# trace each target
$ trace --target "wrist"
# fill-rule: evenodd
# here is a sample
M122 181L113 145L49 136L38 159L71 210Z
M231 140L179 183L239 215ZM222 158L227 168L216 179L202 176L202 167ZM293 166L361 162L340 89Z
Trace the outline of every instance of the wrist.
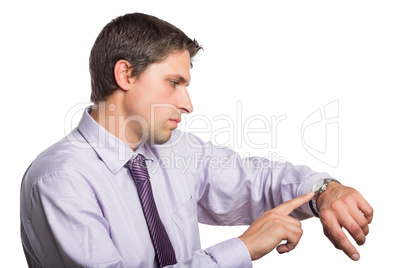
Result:
M321 206L326 198L330 193L332 190L338 187L342 186L342 184L335 180L330 182L329 182L325 191L320 195L316 198L316 204L319 211L321 207Z
M319 198L328 190L329 190L337 185L341 185L339 181L336 180L331 178L327 178L319 181L314 185L312 190L315 194L314 198L309 202L309 204L310 208L314 215L314 216L319 217L319 209L321 205L322 201L323 198Z

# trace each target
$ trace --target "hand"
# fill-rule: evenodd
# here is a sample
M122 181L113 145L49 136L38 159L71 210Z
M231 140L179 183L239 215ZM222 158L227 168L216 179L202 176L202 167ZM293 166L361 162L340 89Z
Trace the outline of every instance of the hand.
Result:
M279 253L284 253L293 250L297 245L302 235L301 222L298 220L288 216L291 212L300 206L310 201L315 194L311 192L307 194L284 203L271 210L267 211L251 224L244 234L239 237L246 245L250 253L252 260L256 260L269 253L276 247ZM285 244L277 245L284 240L288 240Z
M341 185L335 182L329 183L326 191L320 195L317 201L317 206L320 212L320 219L323 225L324 233L326 235L336 248L343 250L345 254L353 260L357 261L360 257L359 253L346 236L342 229L342 227L346 229L358 245L364 245L369 229L368 224L372 222L373 216L373 209L369 204L362 196L359 192L352 188Z

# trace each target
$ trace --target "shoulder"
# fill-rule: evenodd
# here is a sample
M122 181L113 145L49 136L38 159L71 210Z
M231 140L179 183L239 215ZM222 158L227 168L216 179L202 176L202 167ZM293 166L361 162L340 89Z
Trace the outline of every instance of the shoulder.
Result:
M82 167L83 163L93 160L97 160L98 158L94 150L84 139L77 129L75 129L68 135L56 143L45 150L36 157L26 172L24 179L24 183L35 184L39 179L44 178L60 176L68 176L76 172Z
M39 209L39 214L43 206L54 206L57 201L63 197L74 198L76 199L80 197L95 198L94 191L88 179L88 173L89 167L100 162L98 156L89 144L85 145L82 137L77 130L73 130L70 134L45 150L36 157L25 173L22 180L20 191L20 200L21 218L23 222L31 218L36 208ZM98 165L92 168L97 169ZM75 135L73 140L71 135Z

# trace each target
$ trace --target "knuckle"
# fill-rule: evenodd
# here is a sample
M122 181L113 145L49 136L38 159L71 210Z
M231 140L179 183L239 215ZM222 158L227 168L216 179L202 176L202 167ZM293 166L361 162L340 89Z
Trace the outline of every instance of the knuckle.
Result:
M372 218L374 213L374 211L372 207L371 207L369 208L368 208L366 217L367 216L370 218Z
M338 212L339 211L343 211L344 207L343 202L339 201L334 201L336 202L332 202L330 206L330 208L334 211Z
M298 234L299 239L302 237L303 233L303 229L300 228Z
M350 227L350 231L352 235L353 236L355 237L361 235L362 233L361 227L360 226L356 224L352 224Z
M258 218L265 219L270 217L270 213L272 212L266 211Z
M277 227L278 225L278 230L282 232L287 232L287 230L286 226L282 224L278 224Z
M323 227L323 231L324 235L328 238L332 238L331 237L328 231L324 228Z
M352 187L348 187L349 193L349 195L357 197L361 197L361 195L356 189Z
M278 218L280 214L278 212L274 211L273 210L270 214L271 217Z
M356 192L354 192L352 193L345 197L345 198L344 202L349 206L354 206L356 204L357 200L359 200L361 197L360 193Z
M283 224L278 222L279 223L274 223L273 227L275 231L275 232L279 233L283 234L281 233L285 233L287 232L286 228Z
M344 233L342 232L338 232L334 234L333 237L336 242L339 243L344 241L346 237Z
M365 244L366 238L367 237L363 236L361 238L356 240L357 244L360 246Z
M364 217L364 221L363 219L359 224L362 231L365 232L367 229L368 231L368 222Z
M366 237L369 233L369 229L368 224L366 227L365 225L362 229L364 233L364 234Z
M277 227L282 225L282 221L278 218L272 217L274 218L270 218L270 223L272 226Z
M373 216L374 212L374 210L371 206L369 209L369 215L372 216Z
M274 211L269 211L271 212L265 212L267 213L266 216L267 217L271 220L275 220L279 218L280 216L280 214Z
M321 221L327 222L332 217L333 213L332 214L331 210L327 209L323 209L320 211L320 215L319 213Z

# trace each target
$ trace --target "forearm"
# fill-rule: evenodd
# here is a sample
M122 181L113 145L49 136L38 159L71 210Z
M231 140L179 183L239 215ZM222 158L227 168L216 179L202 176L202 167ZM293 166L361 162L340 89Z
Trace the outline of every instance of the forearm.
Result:
M321 179L331 177L325 173L317 173L305 166L295 166L288 162L272 162L267 159L254 157L251 158L241 159L239 155L230 150L213 150L209 153L217 157L227 157L229 164L223 168L216 168L209 162L207 154L203 169L199 173L200 180L197 189L200 221L209 224L225 225L250 224L264 212L276 207L281 204L311 191L313 185ZM299 219L305 219L313 215L308 205L304 205L290 215Z

